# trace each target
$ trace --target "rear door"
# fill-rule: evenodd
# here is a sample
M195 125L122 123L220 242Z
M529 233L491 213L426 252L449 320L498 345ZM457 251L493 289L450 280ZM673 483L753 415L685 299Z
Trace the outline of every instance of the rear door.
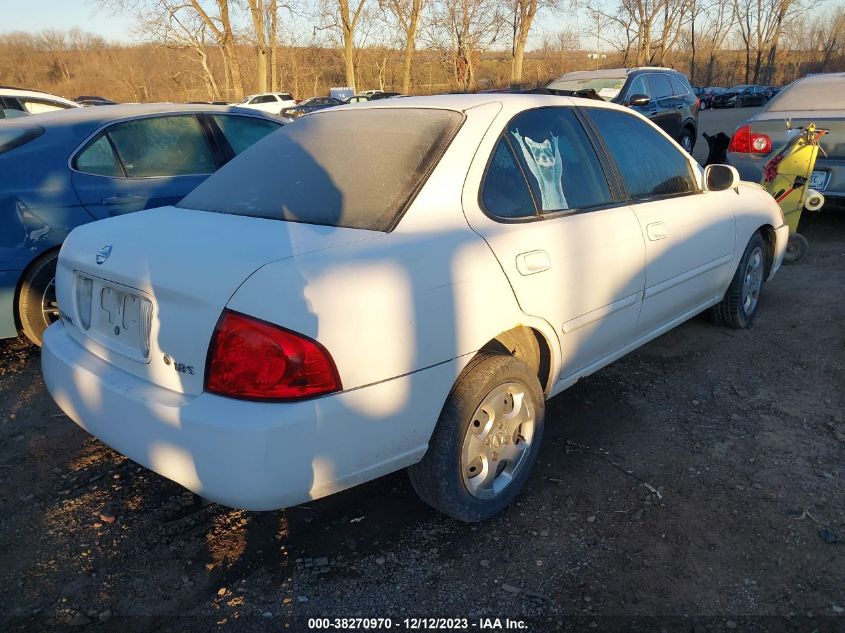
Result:
M175 204L218 168L225 160L210 135L208 128L193 114L170 114L144 117L115 123L101 131L73 156L71 161L73 186L84 206L97 218L104 218L149 208Z
M464 205L480 205L482 213L469 213L471 227L486 240L505 271L522 310L553 325L560 339L563 353L561 380L589 372L592 366L633 340L644 284L644 246L637 219L631 209L615 194L592 143L573 107L552 107L525 111L510 121L491 154L480 192L472 183L464 195Z
M627 197L641 229L646 251L645 294L637 331L645 335L672 321L704 307L723 292L735 249L735 225L733 209L725 200L737 197L731 191L728 197L720 195L726 192L705 193L700 190L688 155L642 120L626 112L590 107L587 112L616 165L627 192Z
M657 114L649 117L661 128L674 138L678 137L683 117L681 109L677 108L678 100L675 96L669 77L664 73L648 73L647 76L654 102L657 107Z

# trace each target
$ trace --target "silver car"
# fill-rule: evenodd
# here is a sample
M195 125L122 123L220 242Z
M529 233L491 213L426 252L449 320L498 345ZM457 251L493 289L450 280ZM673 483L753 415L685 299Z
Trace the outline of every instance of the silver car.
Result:
M737 129L731 141L727 155L727 162L736 167L743 180L760 182L765 163L787 140L791 131L810 123L816 123L818 127L828 129L829 133L822 137L820 143L821 149L810 182L810 187L823 193L828 201L836 200L841 204L845 204L845 72L809 76L792 83L774 97L755 115Z

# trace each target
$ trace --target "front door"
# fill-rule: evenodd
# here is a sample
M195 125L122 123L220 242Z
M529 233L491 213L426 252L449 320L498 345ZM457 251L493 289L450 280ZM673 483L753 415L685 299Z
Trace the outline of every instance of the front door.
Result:
M464 195L464 207L480 205L482 213L467 213L472 228L485 239L503 267L522 310L553 325L561 341L563 357L560 379L575 378L633 340L644 286L644 245L637 218L631 208L611 193L608 180L589 137L571 106L527 110L511 120L501 134L491 156L479 156L476 160L489 161L482 184L468 182Z
M638 331L646 334L701 307L719 296L729 273L735 247L735 222L732 207L723 200L714 200L722 194L702 192L695 177L690 157L640 119L626 112L589 107L586 111L603 138L609 153L616 164L643 236L646 247L645 295Z

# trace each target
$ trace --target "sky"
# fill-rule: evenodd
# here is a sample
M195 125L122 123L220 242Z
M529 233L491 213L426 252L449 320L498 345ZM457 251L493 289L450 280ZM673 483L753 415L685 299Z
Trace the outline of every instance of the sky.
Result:
M38 31L46 29L56 29L67 30L74 27L103 36L107 41L116 41L129 42L134 40L131 31L135 19L131 16L118 16L96 10L92 3L85 0L0 0L0 33L12 31Z
M0 33L15 31L24 31L35 32L47 29L67 30L77 26L83 31L100 35L110 42L132 43L140 41L139 35L133 32L135 18L131 15L115 15L105 11L98 11L91 0L0 0ZM549 35L568 26L578 25L570 16L565 16L563 11L556 15L540 14L535 22L529 42L529 49L540 45L544 36Z

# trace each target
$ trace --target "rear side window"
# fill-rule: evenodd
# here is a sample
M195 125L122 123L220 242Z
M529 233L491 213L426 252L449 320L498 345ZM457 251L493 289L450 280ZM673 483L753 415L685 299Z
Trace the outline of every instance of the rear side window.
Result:
M72 108L72 106L62 103L53 101L38 99L30 99L23 96L20 100L25 109L31 114L36 114Z
M652 98L655 99L660 99L673 96L673 91L668 76L664 74L654 73L647 76L650 85Z
M193 115L177 115L145 118L119 123L108 128L107 133L123 163L127 177L153 177L206 174L214 172L217 165L201 124Z
M594 122L618 167L629 196L634 199L640 199L689 193L698 190L690 163L686 155L649 124L633 115L609 109L588 108L589 116Z
M557 107L530 110L519 115L510 122L507 129L508 140L522 166L540 208L546 213L569 209L582 209L609 204L612 199L604 172L590 141L572 109Z
M45 132L43 127L32 125L25 126L5 127L0 127L0 155L19 147L40 136Z
M77 156L75 163L75 168L82 172L97 175L113 177L121 177L124 175L118 160L106 135L102 134L97 140L92 143Z
M214 120L219 126L235 154L237 155L270 133L279 129L281 125L273 122L251 117L231 115L213 115Z
M482 188L482 194L481 199L483 207L489 214L502 218L509 219L531 217L537 215L534 203L523 173L516 159L506 138L501 138L497 144L487 170Z
M463 117L459 112L417 108L374 108L320 113L301 118L259 142L249 151L231 161L182 200L178 207L313 224L383 231L391 229L437 162L461 124Z
M690 93L690 88L686 87L683 81L673 76L669 76L669 79L672 86L673 90L675 96L684 96Z

